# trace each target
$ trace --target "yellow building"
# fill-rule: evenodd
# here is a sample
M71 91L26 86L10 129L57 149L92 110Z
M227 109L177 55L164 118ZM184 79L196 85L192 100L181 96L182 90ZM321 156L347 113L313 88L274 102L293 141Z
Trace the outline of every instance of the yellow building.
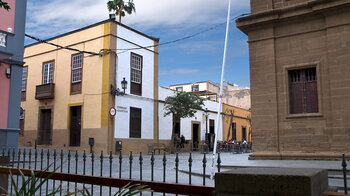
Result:
M118 87L121 79L117 78L116 69L118 62L116 50L118 44L126 42L135 48L145 44L136 42L143 39L152 44L157 44L159 39L145 35L113 20L106 20L101 22L45 40L51 43L76 49L76 51L64 49L46 43L36 42L25 47L24 59L27 73L22 80L22 101L21 105L25 112L25 116L21 119L22 135L19 140L21 145L36 143L45 147L76 150L89 150L89 141L94 143L93 150L97 152L102 151L114 151L117 138L115 120L109 113L109 109L113 107L117 108L116 103L117 97L110 93L111 86ZM157 95L158 81L158 47L147 49L152 55L152 63L145 63L153 69L144 68L152 71L153 77L154 94ZM133 82L130 78L130 73L124 76L128 82L127 94L132 94L129 89L133 90ZM129 64L122 64L130 70L130 52L128 52L129 58ZM157 109L152 115L157 118ZM134 36L130 38L126 37L118 37L126 35ZM156 137L151 136L150 143ZM137 57L142 59L142 55ZM141 82L141 86L146 84Z
M240 142L245 140L250 143L252 137L251 122L250 117L251 119L251 112L248 110L232 106L227 104L223 104L223 108L222 110L224 114L223 121L223 140L226 141L232 140Z

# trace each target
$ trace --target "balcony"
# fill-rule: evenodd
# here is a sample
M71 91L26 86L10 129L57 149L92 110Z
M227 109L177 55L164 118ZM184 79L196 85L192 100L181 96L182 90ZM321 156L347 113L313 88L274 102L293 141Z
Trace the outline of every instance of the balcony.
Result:
M35 99L39 100L48 99L52 99L54 98L54 94L55 84L51 83L47 84L39 85L36 86L36 90Z

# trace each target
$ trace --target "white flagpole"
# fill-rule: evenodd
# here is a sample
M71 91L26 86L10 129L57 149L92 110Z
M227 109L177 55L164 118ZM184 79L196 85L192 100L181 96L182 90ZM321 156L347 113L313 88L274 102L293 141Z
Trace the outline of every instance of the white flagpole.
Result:
M227 20L226 31L225 42L224 51L222 68L221 79L220 87L219 102L218 112L217 117L215 129L215 136L213 153L212 162L211 175L211 179L213 179L214 175L214 167L216 158L217 142L218 130L220 125L221 119L222 102L223 92L223 87L224 73L226 61L226 55L228 38L229 30L230 14L231 0L229 0L228 11Z

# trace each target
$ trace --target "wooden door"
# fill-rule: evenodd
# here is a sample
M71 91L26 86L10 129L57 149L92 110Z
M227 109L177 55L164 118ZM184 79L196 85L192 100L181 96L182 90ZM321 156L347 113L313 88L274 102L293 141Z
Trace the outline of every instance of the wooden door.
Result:
M73 106L75 107L71 107L70 112L70 146L80 146L81 140L81 106Z
M51 145L51 135L52 131L51 128L52 128L51 123L51 109L43 109L41 110L40 111L40 121L39 128L38 141L39 145Z

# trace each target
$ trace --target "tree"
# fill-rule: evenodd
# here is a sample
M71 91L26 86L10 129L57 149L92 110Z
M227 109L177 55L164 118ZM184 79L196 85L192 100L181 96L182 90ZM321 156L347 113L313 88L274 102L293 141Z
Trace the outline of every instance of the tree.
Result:
M133 2L133 0L128 0L127 4L126 2L125 4L124 0L111 0L107 2L107 7L109 11L110 11L114 10L116 15L119 15L119 22L121 22L121 17L124 17L126 12L129 15L133 13L131 12L136 12L135 6Z
M7 2L5 2L2 0L0 0L0 8L2 8L2 6L5 10L9 11L11 9Z
M177 92L176 95L172 96L168 96L165 100L165 104L164 108L166 111L164 115L164 116L173 115L173 123L172 128L171 143L170 145L172 154L174 151L175 130L176 122L180 121L182 117L183 118L193 117L197 111L195 110L203 110L202 106L204 105L203 100L203 99L197 96L187 92Z

